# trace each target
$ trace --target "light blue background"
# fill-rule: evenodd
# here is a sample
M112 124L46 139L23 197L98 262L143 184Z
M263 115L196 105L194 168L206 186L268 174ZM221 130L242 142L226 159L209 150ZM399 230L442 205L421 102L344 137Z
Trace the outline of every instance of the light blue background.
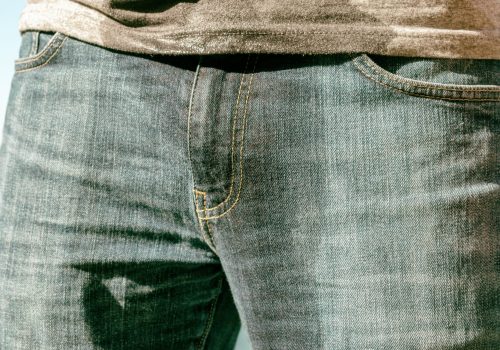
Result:
M21 11L24 6L25 2L17 0L11 1L4 1L0 13L0 24L1 28L0 33L0 42L2 46L2 51L0 55L0 130L2 129L4 120L5 112L11 80L14 73L14 60L17 56L20 42L20 35L18 31L18 22Z
M25 4L25 1L14 1L4 1L0 15L0 41L2 45L2 52L0 56L0 142L2 141L1 132L3 128L6 106L8 99L11 81L14 71L14 61L17 57L20 43L20 34L18 31L18 22L20 14ZM251 350L246 332L241 332L235 350Z

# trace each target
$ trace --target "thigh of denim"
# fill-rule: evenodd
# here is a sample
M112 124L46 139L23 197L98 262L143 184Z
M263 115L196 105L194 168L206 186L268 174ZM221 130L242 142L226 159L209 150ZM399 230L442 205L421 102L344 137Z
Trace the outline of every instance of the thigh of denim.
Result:
M209 56L202 61L192 102L191 150L198 215L228 277L240 315L255 349L354 349L358 350L443 349L491 349L499 347L498 301L499 133L499 61L412 58L338 54L325 56L263 55L247 56L229 121L222 128L205 130L223 117L207 107L207 86L213 86L213 70L224 64Z
M214 344L224 349L231 349L239 329L239 320L218 259L202 239L192 200L192 179L187 149L187 113L193 78L198 58L148 57L115 52L75 40L60 33L24 33L11 88L0 153L0 349L201 349ZM209 331L213 326L220 332L215 338Z

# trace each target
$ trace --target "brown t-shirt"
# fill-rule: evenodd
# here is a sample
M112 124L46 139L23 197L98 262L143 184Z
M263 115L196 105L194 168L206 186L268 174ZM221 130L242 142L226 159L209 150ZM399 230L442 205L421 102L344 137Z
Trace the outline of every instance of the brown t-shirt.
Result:
M138 0L29 0L20 18L19 28L21 32L27 30L59 31L80 40L123 51L156 54L273 53L323 54L345 52L362 52L387 55L453 58L471 58L500 59L500 0L241 0L186 0L182 1Z

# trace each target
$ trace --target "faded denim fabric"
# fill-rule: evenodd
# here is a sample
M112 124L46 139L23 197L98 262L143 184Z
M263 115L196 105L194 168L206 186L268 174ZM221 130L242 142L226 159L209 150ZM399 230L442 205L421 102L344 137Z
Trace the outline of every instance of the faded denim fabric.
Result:
M251 54L162 56L128 54L88 44L60 33L25 32L16 66L0 149L0 349L232 349L241 325L247 330L254 349L452 350L499 349L499 152L500 61L379 56L362 54L302 55Z

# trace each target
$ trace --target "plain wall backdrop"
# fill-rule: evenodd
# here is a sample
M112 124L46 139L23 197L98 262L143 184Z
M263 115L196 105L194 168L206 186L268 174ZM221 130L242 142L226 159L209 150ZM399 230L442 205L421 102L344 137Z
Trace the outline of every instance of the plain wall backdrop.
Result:
M9 95L11 81L14 74L14 61L17 57L20 43L20 34L18 31L18 22L20 14L26 2L13 0L11 1L4 1L0 15L0 24L1 28L0 35L0 41L2 44L2 51L0 55L0 143L2 139L2 133L7 103ZM235 350L249 350L251 349L246 332L241 332L236 346Z
M2 11L0 11L0 24L1 28L0 33L0 42L2 43L2 47L0 57L0 128L1 131L3 128L6 106L10 89L11 80L14 73L14 61L17 56L20 42L20 35L18 31L18 22L21 11L24 6L25 2L17 0L5 1L2 5ZM1 139L1 132L0 134L0 141Z

